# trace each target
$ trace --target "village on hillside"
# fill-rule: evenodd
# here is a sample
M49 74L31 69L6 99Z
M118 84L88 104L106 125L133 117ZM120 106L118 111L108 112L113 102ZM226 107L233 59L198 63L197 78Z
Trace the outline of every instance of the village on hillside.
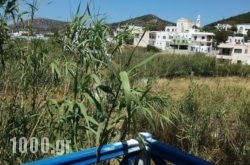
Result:
M199 52L207 55L214 56L222 61L228 60L234 63L250 64L250 42L244 40L244 35L247 35L247 33L250 28L250 24L237 24L237 29L236 34L240 34L241 36L236 35L234 36L229 36L225 43L218 43L217 49L215 48L214 39L215 34L210 32L201 31L200 19L200 15L198 15L195 23L194 21L184 18L177 19L176 26L166 26L164 31L148 31L144 32L144 28L137 26L130 26L125 28L131 29L133 36L133 45L136 46L147 47L148 45L153 46L160 49L164 51L180 54L190 54ZM226 24L217 24L216 26L217 30L223 30L227 31L228 29L232 28L232 25ZM125 27L121 27L116 30L121 32Z
M250 41L245 41L244 36L246 36L250 27L250 23L236 24L237 30L234 36L229 36L225 43L215 43L214 36L215 38L215 34L211 32L202 31L201 24L200 25L201 19L200 15L197 15L196 21L192 21L186 18L181 18L176 21L176 25L171 25L166 26L164 30L160 31L145 31L145 27L132 25L124 26L120 26L116 29L112 35L107 35L107 37L111 42L115 36L127 29L130 31L133 36L133 41L130 45L144 47L150 46L155 47L163 51L178 54L183 54L204 53L205 55L214 56L222 61L229 61L233 63L239 63L246 64L250 65ZM52 32L48 35L40 34L36 34L28 37L28 31L18 31L10 33L12 38L37 39L48 40L49 36L53 36ZM221 24L219 23L214 27L218 30L222 30L226 31L231 29L233 26L229 24Z

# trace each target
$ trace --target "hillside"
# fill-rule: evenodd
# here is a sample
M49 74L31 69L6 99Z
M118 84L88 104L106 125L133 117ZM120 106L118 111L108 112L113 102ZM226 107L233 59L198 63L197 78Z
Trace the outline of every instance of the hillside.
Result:
M150 14L142 16L141 16L119 22L117 22L110 24L112 28L116 28L116 27L128 24L133 24L133 25L145 27L149 29L150 30L156 30L160 31L165 29L165 26L170 25L175 25L175 23L168 21L162 19L154 15Z
M211 23L203 27L213 27L220 23L221 24L227 24L234 25L244 23L250 23L250 12L246 12L248 13L245 13L234 16L224 19L214 22Z
M37 19L30 20L26 20L22 22L19 22L15 24L10 26L10 29L14 31L19 31L24 29L28 27L32 28L32 29L34 32L43 34L45 33L52 32L56 29L59 30L65 27L68 23L69 22L67 22L56 20L41 18L35 18Z
M56 20L41 18L35 18L37 19L30 20L26 20L22 22L19 22L14 25L10 26L11 31L19 31L24 29L28 27L32 28L34 32L43 34L46 33L51 32L56 29L61 29L65 27L69 22L65 22ZM148 28L148 30L156 30L160 31L165 29L165 26L170 25L174 25L176 24L169 21L164 20L154 15L150 14L142 16L138 17L137 17L119 22L117 22L109 24L113 30L122 25L132 24L138 26L140 26Z

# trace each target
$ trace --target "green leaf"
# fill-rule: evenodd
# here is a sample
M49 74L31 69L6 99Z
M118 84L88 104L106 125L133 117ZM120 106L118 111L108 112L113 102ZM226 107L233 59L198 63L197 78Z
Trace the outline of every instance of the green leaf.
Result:
M60 72L58 68L58 61L54 62L56 63L51 63L51 70L53 75L55 75L60 79L62 77Z
M83 103L81 102L76 104L79 106L80 110L83 115L85 120L86 120L87 124L87 128L90 128L90 124L89 121L91 120L89 115L87 113L87 109Z
M99 112L102 112L102 106L101 105L97 99L96 97L95 99L95 97L89 89L86 89L84 93L84 95L88 100L91 104L95 106Z
M129 80L128 73L125 71L121 72L120 73L120 79L122 84L121 85L124 91L125 97L126 102L128 103L130 102L131 90Z
M99 75L93 74L89 75L92 77L90 78L93 78L98 85L101 84L101 81L99 77L97 76Z

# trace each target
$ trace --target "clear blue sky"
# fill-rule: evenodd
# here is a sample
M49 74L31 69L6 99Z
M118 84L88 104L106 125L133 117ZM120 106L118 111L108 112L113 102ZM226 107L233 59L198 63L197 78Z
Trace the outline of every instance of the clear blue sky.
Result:
M135 17L140 16L147 14L153 14L163 19L173 22L182 17L195 21L198 14L202 15L201 16L201 24L204 25L225 18L248 12L250 12L250 0L186 0L92 0L91 8L93 12L102 14L101 18L102 17L106 16L106 22L110 23L124 20ZM86 3L90 0L38 0L38 6L39 10L36 12L35 17L42 17L61 20L70 21L76 10L79 3L81 2L82 7L82 11L86 7Z

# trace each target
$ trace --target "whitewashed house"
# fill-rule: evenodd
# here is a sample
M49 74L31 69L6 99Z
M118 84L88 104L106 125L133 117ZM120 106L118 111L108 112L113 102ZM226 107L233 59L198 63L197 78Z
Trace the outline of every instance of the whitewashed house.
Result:
M168 37L170 41L170 42L174 40L172 39L175 39L178 33L177 32L177 26L166 26L165 28L165 32L167 32Z
M162 50L165 50L170 47L170 43L173 37L173 36L168 33L169 32L163 31L146 31L144 35L143 36L143 31L142 33L138 33L134 34L134 44L132 45L137 45L143 47L147 47L149 45L156 47Z
M143 27L139 26L129 25L127 26L122 26L117 28L113 35L114 37L119 36L117 35L124 33L122 32L127 31L132 35L133 35L134 39L133 40L133 45L137 45L139 43L141 36L142 38L143 32L144 32Z
M177 32L177 26L166 26L165 29L165 31L169 33L171 35L175 35Z
M228 24L219 24L221 23L217 24L216 27L215 25L216 29L220 30L224 30L227 31L231 29L232 27L232 25Z
M27 31L17 31L19 32L14 32L10 33L11 38L14 39L18 39L33 40L38 40L36 39L44 40L48 40L49 38L50 37L46 37L42 34L39 34L29 35L29 32Z
M228 38L226 42L226 43L237 44L244 44L244 37L240 36L228 36Z
M195 23L185 18L178 19L177 22L176 26L167 26L165 27L165 31L146 31L143 37L143 31L141 30L137 30L137 32L134 32L134 45L145 47L148 45L154 46L162 50L177 49L179 49L194 52L210 53L213 49L212 44L214 36L214 34L213 33L205 32L200 32L199 28L200 26L200 18L199 14Z
M192 52L196 52L209 53L213 50L213 44L212 46L214 35L214 33L208 32L201 32L197 29L190 29L189 34L192 36L188 39L192 38L191 39L189 46L189 50Z
M23 36L26 36L30 33L27 31L16 31L18 32L14 32L10 33L11 37L15 38Z
M213 49L212 44L214 36L214 33L206 32L200 32L200 30L198 29L189 29L184 32L180 33L178 33L174 40L172 42L171 46L176 48L179 49L185 49L191 52L195 52L210 53Z
M149 33L149 45L154 46L162 50L165 50L170 47L170 43L172 39L172 38L169 34L169 32L163 31L152 31L150 32Z
M138 28L132 32L132 33L134 37L133 41L133 45L137 46L136 45L143 47L146 47L149 43L149 31L144 32L144 30L141 26L140 28Z
M250 30L250 24L248 23L249 24L245 23L247 24L237 24L237 33L240 34L247 35L248 30Z
M231 62L232 63L241 63L250 65L250 43L244 43L244 41L243 37L229 37L228 42L219 44L218 47L218 53L216 54L216 58L222 60L222 61L227 60Z

